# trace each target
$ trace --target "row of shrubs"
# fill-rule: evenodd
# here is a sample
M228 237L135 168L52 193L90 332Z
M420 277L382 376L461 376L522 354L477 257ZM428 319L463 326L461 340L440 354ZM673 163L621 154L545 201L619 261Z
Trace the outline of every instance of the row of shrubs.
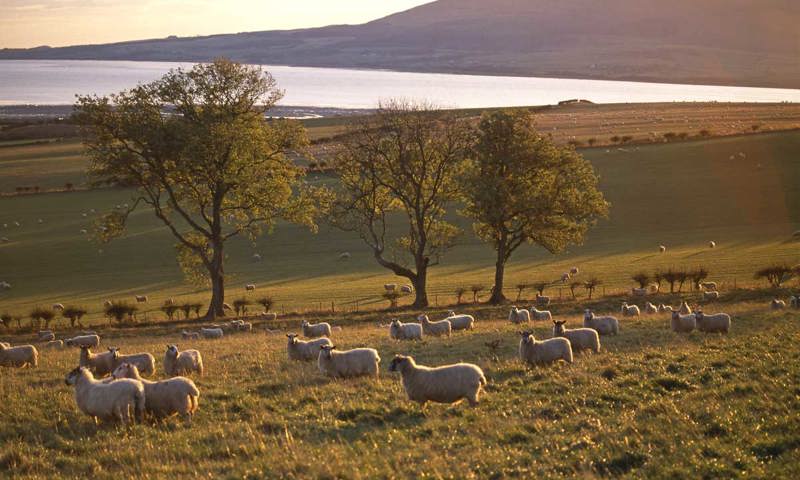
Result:
M652 141L652 138L641 138L637 139L631 135L615 135L609 138L611 144L627 144L635 140L642 141ZM663 141L669 142L685 140L693 136L688 132L667 132L661 135ZM568 141L569 145L576 147L581 147L585 145L592 147L598 144L598 139L593 137L584 142L580 140L575 139ZM693 137L698 138L707 138L713 135L709 129L702 129ZM762 126L755 124L751 126L750 131L757 132Z

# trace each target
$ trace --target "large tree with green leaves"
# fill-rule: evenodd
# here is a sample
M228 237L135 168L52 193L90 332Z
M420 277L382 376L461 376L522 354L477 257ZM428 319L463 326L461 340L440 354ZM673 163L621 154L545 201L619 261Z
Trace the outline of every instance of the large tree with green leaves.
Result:
M448 205L459 197L458 177L471 141L471 130L467 122L426 105L395 101L380 107L376 114L356 123L345 136L335 163L341 180L341 187L334 203L332 223L339 228L357 233L370 248L378 264L411 282L415 291L414 307L425 307L429 304L426 285L428 271L453 244L460 229L445 220ZM390 217L394 218L394 227L389 227Z
M505 300L503 293L505 266L512 255L520 246L527 243L539 245L552 253L560 252L569 245L581 243L587 231L597 218L607 215L608 205L598 187L598 179L590 163L572 148L557 146L547 137L541 135L536 131L532 114L524 110L509 110L485 114L480 121L476 141L463 178L465 205L462 213L474 221L473 227L478 237L496 250L495 280L490 302L497 303Z
M224 245L232 237L244 234L253 238L272 228L281 219L315 228L313 196L303 181L303 173L286 154L308 144L302 124L286 120L268 120L264 114L283 96L270 74L257 68L220 59L209 64L199 64L188 70L173 70L160 79L108 97L80 96L75 107L84 142L91 156L90 174L99 181L135 189L135 196L130 208L116 210L104 216L98 232L102 240L108 241L122 234L129 215L138 207L149 208L177 240L178 260L185 272L196 279L200 278L212 287L212 297L206 317L224 316Z

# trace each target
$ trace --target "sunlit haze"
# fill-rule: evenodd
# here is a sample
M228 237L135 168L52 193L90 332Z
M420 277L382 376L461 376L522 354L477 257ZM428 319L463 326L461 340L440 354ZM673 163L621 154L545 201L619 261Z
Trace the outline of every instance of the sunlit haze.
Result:
M334 24L358 24L425 3L429 0L294 0L289 2L265 0L67 0L1 0L0 5L0 48L21 48L45 45L54 46L110 42L163 37L171 35L187 36L250 31L312 27Z

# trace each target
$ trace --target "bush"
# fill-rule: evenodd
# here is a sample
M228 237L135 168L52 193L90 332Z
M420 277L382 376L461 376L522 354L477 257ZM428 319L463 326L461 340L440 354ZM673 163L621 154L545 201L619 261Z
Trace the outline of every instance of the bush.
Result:
M485 290L485 286L479 285L474 285L469 289L472 291L473 295L473 303L478 303L479 299L480 292L484 290Z
M578 281L574 281L569 284L570 293L574 301L575 300L577 299L577 295L576 294L575 289L583 285L583 283Z
M191 304L190 305L192 310L195 314L196 318L200 319L200 312L203 307L203 303L193 303Z
M457 304L461 305L463 296L467 291L467 289L463 287L460 287L456 289L455 294L457 298Z
M239 298L233 301L232 305L237 316L244 316L247 310L247 306L251 305L252 303L251 301L245 298Z
M549 282L545 282L541 281L540 282L536 282L532 285L534 289L538 292L539 295L543 295L546 288L550 285Z
M516 285L516 287L518 291L518 293L516 301L520 301L523 291L529 287L529 285L524 283L521 283Z
M382 296L390 303L389 308L394 309L398 307L398 301L401 297L401 293L397 291L385 291Z
M39 307L36 307L28 314L32 321L32 328L41 328L43 325L45 328L49 328L50 323L56 315L52 310Z
M704 281L708 277L709 273L708 270L703 267L700 267L696 269L689 272L689 277L692 282L692 289L700 289L700 283Z
M262 297L257 300L256 301L257 304L261 305L264 309L265 312L269 312L273 305L274 305L274 301L272 297Z
M639 272L631 277L633 280L639 284L640 288L645 288L648 284L650 281L650 277L647 273L643 272Z
M172 302L168 300L161 306L160 310L165 313L171 322L174 318L175 314L178 310L179 307Z
M602 282L595 277L592 277L584 283L584 287L588 293L588 298L591 299L595 290Z
M185 321L186 320L188 320L193 307L193 304L189 303L185 303L181 305L180 310L183 312Z
M662 273L663 280L667 282L670 286L670 293L675 293L674 287L676 282L678 281L678 273L671 268L666 271Z
M70 325L74 328L76 324L81 325L81 319L88 313L86 309L82 307L76 306L72 306L68 305L63 309L62 314L63 317L70 320Z
M756 272L754 276L755 279L765 279L774 288L780 288L782 284L790 280L795 275L800 273L786 264L775 264L761 269Z
M138 310L138 306L122 301L112 301L108 306L107 304L104 310L105 316L111 320L115 320L119 323L123 323L126 319L132 322L135 321L135 315Z

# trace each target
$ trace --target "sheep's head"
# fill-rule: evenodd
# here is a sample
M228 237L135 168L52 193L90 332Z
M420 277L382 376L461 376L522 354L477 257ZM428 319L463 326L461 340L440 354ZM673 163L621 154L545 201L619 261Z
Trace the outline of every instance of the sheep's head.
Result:
M522 342L526 343L530 343L534 341L534 338L531 332L527 331L523 331L519 332L520 336L521 336Z
M389 366L389 371L392 372L402 371L405 366L413 363L413 358L409 356L399 355L399 354L394 357Z
M334 345L321 345L320 348L320 356L326 359L330 359L332 355L332 351L336 348Z
M558 336L558 335L562 335L565 331L565 327L564 326L566 322L567 321L563 321L553 320L554 328L554 334Z
M584 313L584 319L586 320L590 320L594 318L594 314L590 309L586 309Z
M116 360L117 359L119 358L119 348L117 347L109 347L108 350L111 354L112 359Z
M171 345L167 345L166 355L170 357L177 357L178 353L178 350L177 345Z
M417 317L417 318L421 323L425 323L429 322L429 319L427 315L426 314L422 314Z
M304 320L301 325L301 327L305 328L309 326L310 325L308 321Z
M65 383L68 385L75 385L81 375L90 375L89 370L84 367L77 367L69 372L65 377Z
M129 378L136 378L133 369L137 367L127 363L122 363L116 368L115 368L111 375L114 379Z
M292 345L297 343L297 336L299 335L292 333L288 333L290 334L286 334L287 339L289 344Z

